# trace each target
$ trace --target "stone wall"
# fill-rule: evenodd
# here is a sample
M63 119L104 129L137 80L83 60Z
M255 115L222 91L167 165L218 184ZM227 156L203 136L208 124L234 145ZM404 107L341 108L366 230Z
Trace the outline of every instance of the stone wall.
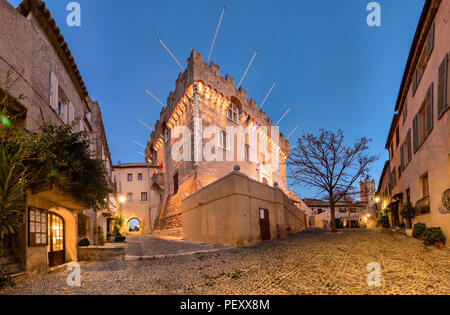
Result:
M261 241L261 233L259 223L259 209L265 209L269 211L270 231L271 239L286 236L289 232L286 227L290 226L292 234L306 229L306 215L296 207L293 201L288 198L281 189L268 186L250 179L242 173L233 172L198 191L182 201L182 217L184 238L188 240L211 244L235 246L243 246Z

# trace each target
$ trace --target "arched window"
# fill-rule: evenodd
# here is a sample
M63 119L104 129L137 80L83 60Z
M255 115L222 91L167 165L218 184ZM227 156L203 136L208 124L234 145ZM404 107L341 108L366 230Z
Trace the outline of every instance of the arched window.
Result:
M237 123L239 122L239 110L237 106L231 103L229 107L228 106L227 114L227 118Z

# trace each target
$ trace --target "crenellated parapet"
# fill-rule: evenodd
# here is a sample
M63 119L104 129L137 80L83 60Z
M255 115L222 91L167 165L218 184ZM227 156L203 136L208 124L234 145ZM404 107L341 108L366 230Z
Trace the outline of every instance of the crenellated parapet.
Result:
M195 92L199 94L200 99L208 104L208 107L215 109L218 113L224 115L231 103L239 108L240 117L239 122L244 127L256 127L259 135L267 140L268 144L280 152L280 156L285 160L289 155L289 143L280 132L279 141L271 138L270 129L274 124L270 118L266 117L266 113L259 108L253 98L248 99L246 91L241 87L238 90L235 86L235 80L229 75L221 76L219 67L211 61L209 64L205 63L203 55L193 50L188 60L188 65L184 72L179 74L175 84L175 91L171 91L167 100L167 106L163 108L160 114L160 119L155 126L155 130L152 134L149 143L150 149L157 151L161 145L161 140L164 134L164 128L172 129L180 123L184 113L192 110Z

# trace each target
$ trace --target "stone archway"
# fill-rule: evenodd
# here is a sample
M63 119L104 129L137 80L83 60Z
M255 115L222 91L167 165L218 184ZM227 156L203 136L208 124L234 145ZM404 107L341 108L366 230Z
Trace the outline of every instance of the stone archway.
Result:
M142 222L139 218L133 217L128 220L126 228L127 228L127 233L136 234L142 234L142 230L143 226L142 227Z

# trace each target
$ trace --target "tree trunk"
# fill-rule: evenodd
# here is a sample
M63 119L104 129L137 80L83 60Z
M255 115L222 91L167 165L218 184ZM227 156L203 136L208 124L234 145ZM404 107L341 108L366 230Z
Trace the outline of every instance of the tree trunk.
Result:
M97 217L97 212L94 211L94 222L93 227L94 231L93 232L93 243L96 247L98 244L98 234Z
M335 211L335 205L334 200L333 202L331 197L330 200L330 206L331 220L330 225L332 233L336 233L337 232L336 228Z

